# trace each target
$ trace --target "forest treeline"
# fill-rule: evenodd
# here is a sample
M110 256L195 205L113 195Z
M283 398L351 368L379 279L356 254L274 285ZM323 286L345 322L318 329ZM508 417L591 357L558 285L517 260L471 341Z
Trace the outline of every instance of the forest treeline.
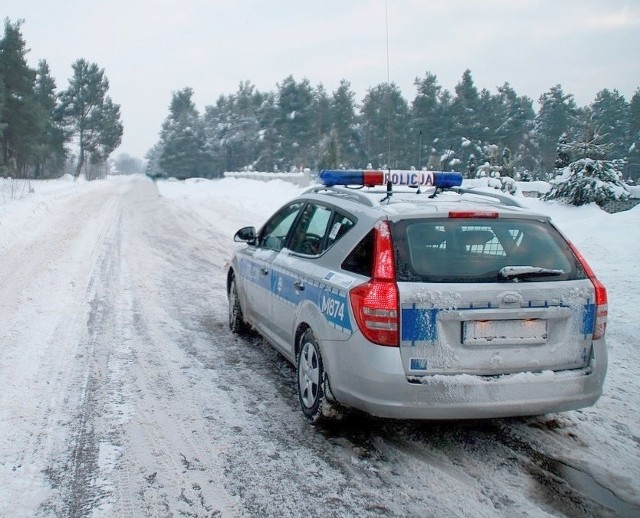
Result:
M343 79L334 92L328 93L322 85L313 86L306 78L298 81L291 75L278 84L275 91L261 92L249 81L241 82L236 93L221 96L200 114L193 103L193 90L188 87L173 93L168 115L162 125L159 142L147 154L148 175L155 177L217 177L228 171L256 170L261 171L319 170L325 168L423 168L460 171L467 177L496 173L526 179L547 177L555 170L559 146L590 147L594 142L607 151L604 159L615 160L623 174L640 174L640 88L629 101L616 90L601 90L589 106L579 107L572 94L564 92L560 84L539 96L537 110L532 99L518 94L507 82L493 92L475 87L471 70L466 70L452 93L439 85L436 75L429 72L415 80L415 95L409 102L393 82L371 87L359 103L349 81Z
M452 93L442 87L431 71L415 79L415 93L409 102L395 83L386 83L371 87L360 101L345 78L331 94L322 85L288 76L271 91L259 91L251 81L242 81L235 93L222 95L200 113L195 106L191 87L172 93L168 114L160 129L160 139L146 155L148 175L155 177L219 177L226 171L258 170L262 171L319 170L325 168L427 168L435 170L458 170L468 177L497 173L507 177L545 178L554 173L561 147L592 149L594 143L624 176L640 177L640 89L628 100L616 90L601 90L589 106L579 107L573 97L558 84L536 100L518 94L508 82L492 91L475 87L471 71L466 69ZM103 69L80 58L73 65L68 87L59 92L45 59L33 70L25 61L28 50L20 29L23 21L4 20L4 34L0 40L0 175L18 178L52 178L67 172L99 177L108 171L108 158L121 142L123 130L119 107L108 95L109 83Z
M110 155L120 144L123 132L123 126L120 120L120 107L107 95L109 83L103 69L80 58L72 64L73 72L67 88L59 93L46 60L40 60L36 69L29 67L26 58L28 51L21 30L22 20L15 22L5 19L3 36L0 40L0 176L16 178L57 178L67 171L77 175L84 173L88 178L104 176L108 171L107 161Z

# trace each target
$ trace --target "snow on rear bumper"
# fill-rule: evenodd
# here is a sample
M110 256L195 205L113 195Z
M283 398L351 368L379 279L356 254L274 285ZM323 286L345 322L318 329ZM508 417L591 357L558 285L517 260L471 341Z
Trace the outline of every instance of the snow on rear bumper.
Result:
M373 368L347 372L344 368L329 370L332 390L336 398L344 404L380 417L407 419L468 419L534 415L578 409L593 405L601 395L607 368L606 346L604 339L594 342L593 354L590 363L586 368L555 372L547 371L536 373L531 372L489 377L469 375L438 375L407 379L398 359L398 349L374 346L367 353L366 365ZM346 362L341 366L358 364L362 367L362 363Z

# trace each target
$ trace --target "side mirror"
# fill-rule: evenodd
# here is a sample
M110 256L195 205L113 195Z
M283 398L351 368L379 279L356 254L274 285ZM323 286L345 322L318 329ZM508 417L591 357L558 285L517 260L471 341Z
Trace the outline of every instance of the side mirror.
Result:
M244 242L251 245L255 244L257 239L255 227L251 226L247 226L249 227L244 227L237 231L234 237L234 242Z

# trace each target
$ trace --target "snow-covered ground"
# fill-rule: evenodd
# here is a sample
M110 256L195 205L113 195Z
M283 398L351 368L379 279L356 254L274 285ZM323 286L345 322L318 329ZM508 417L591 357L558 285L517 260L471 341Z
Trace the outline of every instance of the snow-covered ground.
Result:
M576 208L522 197L523 202L551 216L567 237L579 247L609 292L609 371L603 396L593 408L535 418L446 423L397 422L359 417L334 430L317 431L303 419L296 403L293 368L257 337L245 339L232 336L226 326L225 265L235 246L231 236L243 225L260 225L272 212L303 189L281 180L266 182L238 178L153 183L144 177L118 177L96 182L0 180L0 516L488 516L634 516L640 514L640 359L637 353L640 334L640 207L610 216L595 206Z

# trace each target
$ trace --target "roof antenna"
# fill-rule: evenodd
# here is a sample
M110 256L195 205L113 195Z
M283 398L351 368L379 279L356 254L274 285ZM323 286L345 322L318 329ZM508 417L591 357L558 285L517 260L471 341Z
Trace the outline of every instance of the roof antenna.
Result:
M392 189L393 185L394 184L390 181L387 182L387 187L386 196L380 200L380 204L386 201L389 202L393 194Z
M388 7L388 0L385 0L385 13L386 35L386 46L387 68L387 93L388 115L388 160L387 160L389 171L391 168L391 134L392 130L391 126L392 122L391 103L391 95L390 72L389 42L389 30Z

